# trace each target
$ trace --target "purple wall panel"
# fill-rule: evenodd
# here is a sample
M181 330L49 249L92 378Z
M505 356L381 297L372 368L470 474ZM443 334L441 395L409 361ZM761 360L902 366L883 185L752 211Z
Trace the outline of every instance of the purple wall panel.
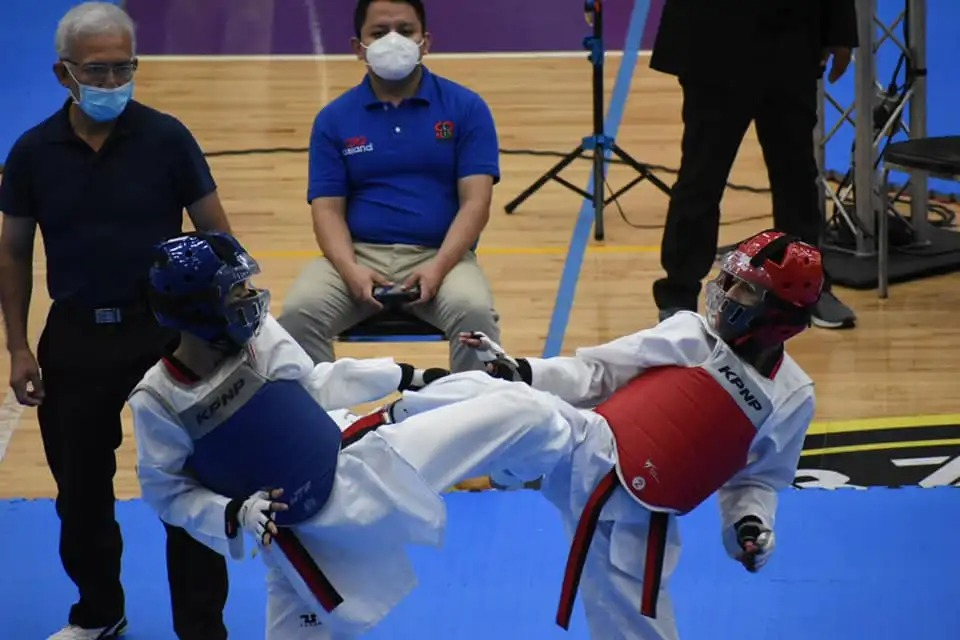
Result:
M348 0L127 0L127 8L138 24L139 50L140 54L187 55L242 55L348 53L354 3ZM583 3L576 0L434 0L428 4L429 29L434 35L434 52L582 51L582 39L591 32L584 20ZM606 0L605 42L608 49L622 49L633 4L632 0ZM653 0L641 48L650 49L664 0Z

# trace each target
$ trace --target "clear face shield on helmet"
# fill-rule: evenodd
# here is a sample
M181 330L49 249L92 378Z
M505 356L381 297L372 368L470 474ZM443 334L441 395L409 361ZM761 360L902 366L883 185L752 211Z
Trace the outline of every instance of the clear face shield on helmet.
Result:
M269 290L253 287L250 278L260 273L259 265L247 255L242 254L238 256L240 263L238 267L223 267L218 275L217 280L221 282L229 282L230 284L222 295L220 304L224 322L223 328L226 335L235 346L244 346L260 333L264 319L269 311L270 295Z
M711 327L727 342L733 343L750 332L756 320L764 314L769 289L738 276L750 269L750 257L735 250L725 257L719 274L706 286L706 317Z
M268 290L255 288L248 279L234 285L227 295L223 305L226 322L226 332L232 341L239 345L244 345L258 335L262 327L263 319L268 311L270 300L270 294Z

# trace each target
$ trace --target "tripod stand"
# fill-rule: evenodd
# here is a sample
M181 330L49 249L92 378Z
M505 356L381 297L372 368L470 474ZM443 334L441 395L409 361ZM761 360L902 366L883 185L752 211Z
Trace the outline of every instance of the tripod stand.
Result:
M584 38L583 45L590 53L588 57L593 66L592 83L593 109L593 134L584 138L580 144L514 199L505 206L506 214L512 214L518 206L552 179L594 203L594 238L601 241L604 236L603 213L605 205L615 200L637 184L646 179L666 195L670 196L671 188L653 174L649 166L637 161L616 144L614 137L605 135L604 108L604 60L602 0L585 0L586 21L593 26L592 35ZM636 170L640 175L605 200L604 195L606 152L612 152L624 163ZM573 184L559 175L571 163L582 156L585 151L592 151L593 171L593 194Z

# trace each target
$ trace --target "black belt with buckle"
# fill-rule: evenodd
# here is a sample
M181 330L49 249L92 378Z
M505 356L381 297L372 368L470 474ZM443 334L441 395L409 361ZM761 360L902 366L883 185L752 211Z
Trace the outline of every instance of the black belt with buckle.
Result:
M103 307L77 303L70 301L54 303L66 315L80 322L87 323L91 322L96 325L119 325L133 320L137 318L142 318L150 315L150 308L145 304L137 304Z
M94 320L95 324L101 325L108 324L120 324L123 320L123 312L121 308L95 308L93 311Z

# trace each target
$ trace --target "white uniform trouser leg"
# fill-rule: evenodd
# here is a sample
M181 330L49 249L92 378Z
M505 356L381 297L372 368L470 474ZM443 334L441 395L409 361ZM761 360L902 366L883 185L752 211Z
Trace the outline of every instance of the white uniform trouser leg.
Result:
M681 543L676 518L670 520L656 619L647 618L640 613L643 585L644 559L649 525L648 512L627 497L619 487L610 501L610 512L624 511L627 521L604 520L602 515L584 566L578 598L585 608L592 640L677 640L677 633L673 609L667 587L680 555ZM442 410L454 417L478 411L488 412L500 409L541 403L549 407L552 417L568 427L566 436L572 440L563 446L565 453L557 458L557 463L538 467L496 464L487 471L506 469L520 477L531 478L557 471L549 485L551 495L546 496L560 511L571 539L581 513L570 512L571 492L575 486L589 494L610 467L613 459L606 459L612 447L608 430L580 422L578 428L587 430L583 438L577 437L569 422L559 413L557 400L524 384L499 380L481 373L471 372L446 377L417 392L407 392L395 408L397 416L406 421L389 428L400 431L418 418L434 416ZM513 410L508 410L503 420L504 428L517 429L513 423L523 418ZM456 445L452 453L463 456L470 448L469 440L464 440L463 451ZM448 475L436 487L441 488L457 482L458 478ZM480 474L460 468L461 478ZM416 436L411 430L409 447L416 449ZM575 455L572 449L575 443L581 448ZM496 462L504 463L506 456Z
M533 390L523 383L513 382L495 378L483 372L472 371L451 374L436 381L417 391L406 391L399 400L394 403L392 411L393 418L398 422L418 414L480 396L484 394L502 391L504 388L523 387L538 394L543 392Z
M673 608L667 587L669 578L677 563L680 547L675 518L671 519L656 619L645 617L640 612L643 584L644 553L646 548L648 524L604 521L599 522L585 562L578 598L584 607L592 640L677 640L678 636Z
M428 486L439 493L463 479L506 468L521 473L539 476L569 457L572 447L572 434L569 425L557 412L547 397L522 384L504 383L477 371L476 379L493 381L489 392L446 407L449 402L436 403L442 406L408 418L401 423L381 426L376 433L415 469ZM273 554L263 554L268 566L267 640L291 640L296 637L311 640L347 640L353 636L335 635L322 626L312 624L309 608L284 575L266 559Z
M381 427L377 433L417 470L430 487L439 492L467 478L508 470L519 477L538 477L550 471L561 461L569 457L573 446L572 430L547 397L525 385L497 380L481 372L467 372L433 383L421 391L409 394L404 399L412 410L402 422Z
M681 538L677 517L669 517L656 618L648 618L640 613L643 592L646 554L651 512L631 498L626 490L617 486L601 510L598 523L585 559L577 600L584 607L592 640L676 640L677 632L669 591L669 581L681 554ZM544 479L541 493L560 511L568 537L572 540L583 511L593 493L615 464L615 445L611 431L602 416L586 411L587 421L581 425L582 435L568 464L560 465Z
M316 616L294 589L286 576L278 569L268 563L266 580L267 588L267 609L266 613L267 623L265 640L352 640L353 636L335 635L317 622Z

